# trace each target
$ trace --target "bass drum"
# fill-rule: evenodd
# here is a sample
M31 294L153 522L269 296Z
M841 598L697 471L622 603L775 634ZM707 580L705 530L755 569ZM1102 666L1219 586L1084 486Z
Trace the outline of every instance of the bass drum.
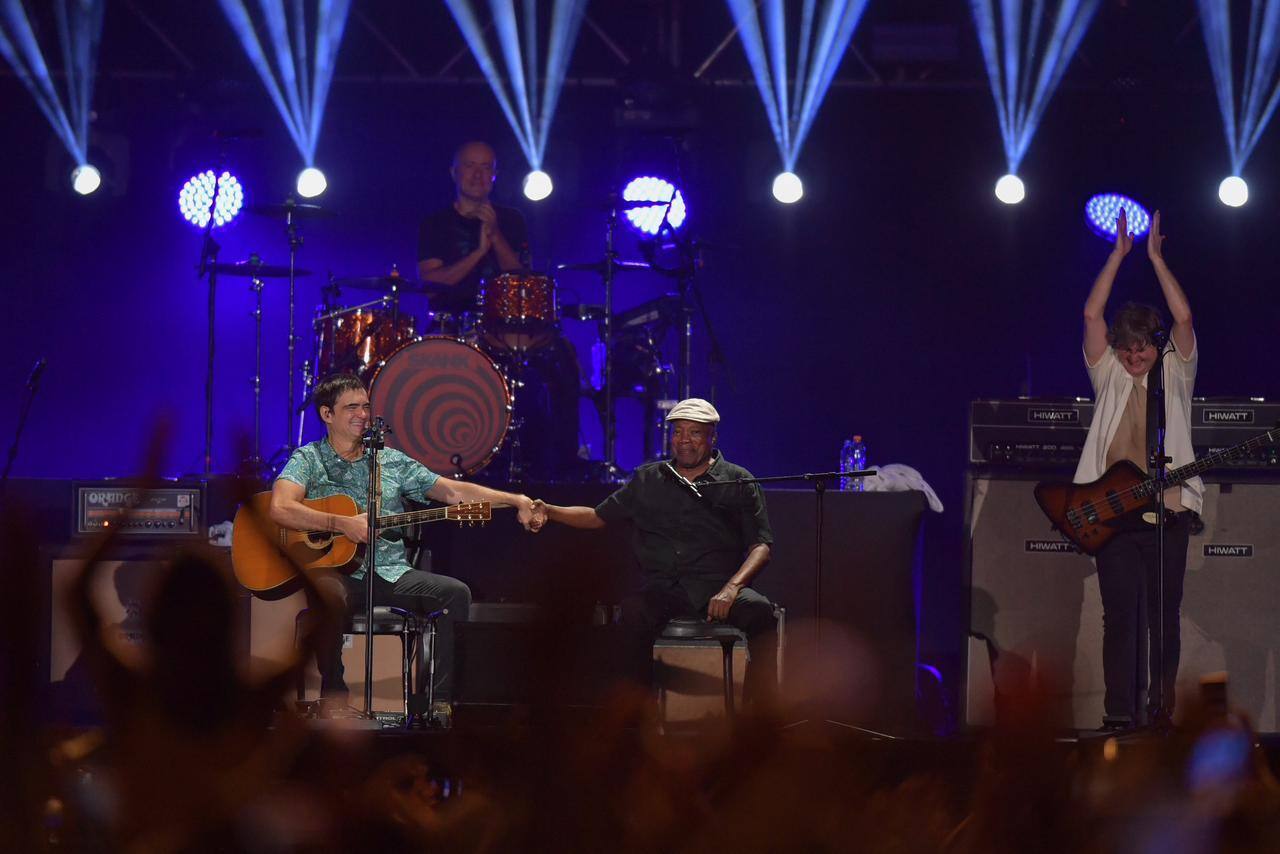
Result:
M373 375L370 397L374 415L381 416L392 429L386 442L441 475L472 474L484 467L501 447L511 422L512 402L508 382L493 361L474 345L451 338L433 336L410 342L392 353Z

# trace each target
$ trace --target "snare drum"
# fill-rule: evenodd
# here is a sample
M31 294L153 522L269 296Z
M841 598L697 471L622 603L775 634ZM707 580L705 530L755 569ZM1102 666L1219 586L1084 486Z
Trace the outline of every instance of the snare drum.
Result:
M481 323L484 339L493 346L513 350L529 350L543 347L553 339L558 318L554 280L547 276L533 273L510 272L500 274L481 283L479 301L482 313Z
M362 373L386 357L402 343L414 338L414 317L385 308L369 309L362 306L335 315L332 320L331 370L352 369Z
M370 393L373 412L384 418L392 430L386 442L443 476L474 473L485 466L502 445L511 421L512 401L508 382L492 360L472 344L445 337L426 337L401 346L374 372Z

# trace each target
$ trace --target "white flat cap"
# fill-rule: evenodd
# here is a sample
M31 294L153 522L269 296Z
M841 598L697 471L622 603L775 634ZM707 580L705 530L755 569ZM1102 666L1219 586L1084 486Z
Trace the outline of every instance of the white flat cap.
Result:
M679 402L670 410L665 419L666 421L681 420L688 420L696 422L714 424L720 422L720 417L714 406L706 400L699 398L689 398Z

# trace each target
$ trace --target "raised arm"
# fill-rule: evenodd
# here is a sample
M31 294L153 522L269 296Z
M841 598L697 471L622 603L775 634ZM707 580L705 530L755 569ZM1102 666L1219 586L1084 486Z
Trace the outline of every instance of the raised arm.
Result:
M1194 349L1195 341L1191 310L1185 294L1176 278L1167 266L1162 254L1164 236L1160 231L1161 213L1156 210L1147 242L1148 255L1152 263L1173 322L1170 333L1180 353L1189 358Z
M1133 235L1129 232L1125 210L1121 208L1118 217L1115 244L1105 264L1098 274L1087 298L1084 309L1084 352L1089 365L1095 365L1108 348L1105 310L1121 262L1133 246Z

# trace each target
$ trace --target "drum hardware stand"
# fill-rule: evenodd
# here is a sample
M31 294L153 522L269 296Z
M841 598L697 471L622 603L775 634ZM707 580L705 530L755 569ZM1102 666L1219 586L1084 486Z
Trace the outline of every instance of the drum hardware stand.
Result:
M604 456L602 477L607 482L615 482L620 479L620 472L616 463L616 427L613 372L613 285L617 255L615 248L615 233L618 213L617 194L611 196L606 226L606 249L602 267L605 300L603 324L604 336Z
M286 201L286 230L289 246L288 327L288 344L287 348L288 368L286 439L286 452L290 452L297 446L293 444L293 426L295 414L294 398L295 384L295 348L297 339L295 326L296 296L296 257L298 248L303 245L303 238L299 235L294 210L295 200L291 195Z
M303 361L302 367L303 379L304 398L298 409L298 422L297 445L301 447L303 434L305 429L306 415L312 401L313 390L318 378L312 370L312 363L309 359ZM319 361L317 357L317 365Z
M362 438L369 472L369 477L366 507L368 531L364 565L365 617L364 716L373 720L372 700L373 694L373 645L374 577L376 570L376 550L379 533L378 519L380 511L381 483L380 451L385 448L385 435L392 432L381 417L377 417Z
M215 223L215 213L220 191L218 177L220 170L215 171L214 187L207 213L208 221L205 226L197 277L208 276L208 325L207 364L205 399L205 420L204 475L212 475L213 441L213 408L214 386L216 283L217 279L216 264L220 245L211 237ZM225 161L225 150L221 159Z
M255 476L260 475L263 465L261 454L261 408L263 300L264 280L255 274L250 279L250 290L255 294L255 306L251 314L254 320L255 334L255 373L252 379L252 384L254 399L254 438L252 455L246 462L245 468ZM255 253L250 255L250 264L257 268L261 266L261 258Z
M527 355L522 351L509 350L515 356L511 362L514 375L508 378L508 385L510 392L512 418L509 425L510 440L507 445L510 451L508 458L508 483L518 483L522 481L524 474L522 454L521 435L525 420L515 416L515 405L521 390L525 387L523 376L527 363Z

